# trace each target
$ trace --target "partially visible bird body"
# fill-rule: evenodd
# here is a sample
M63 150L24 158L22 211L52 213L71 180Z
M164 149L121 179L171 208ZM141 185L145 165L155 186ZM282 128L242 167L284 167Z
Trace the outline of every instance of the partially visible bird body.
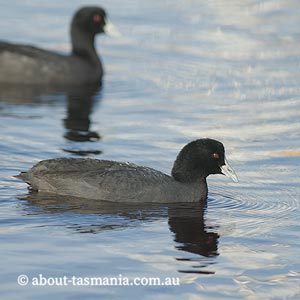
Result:
M96 34L108 32L110 30L115 30L112 25L107 19L106 12L100 7L87 6L80 9L75 13L71 23L71 35L72 49L70 55L64 55L51 51L28 45L15 44L6 42L0 42L0 83L19 84L23 84L72 85L100 82L103 75L103 68L99 57L96 51L94 43Z
M0 42L0 82L11 84L17 83L28 84L55 84L59 85L74 84L80 84L91 83L100 81L103 73L102 65L100 61L90 61L83 57L72 55L63 55L31 46L14 44L4 42Z
M183 184L176 181L171 177L161 172L148 167L139 166L132 163L127 163L104 160L88 159L61 158L42 161L27 172L23 172L17 176L29 184L33 190L42 192L86 198L106 201L121 202L162 202L166 203L173 202L196 202L207 197L206 181L187 184Z

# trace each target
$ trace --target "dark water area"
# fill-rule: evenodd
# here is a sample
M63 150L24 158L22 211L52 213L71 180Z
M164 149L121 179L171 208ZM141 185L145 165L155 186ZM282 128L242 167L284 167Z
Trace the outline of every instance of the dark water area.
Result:
M47 299L96 299L300 299L300 261L299 257L300 191L299 167L300 163L300 3L293 1L135 1L124 0L95 3L106 8L112 21L123 34L119 38L97 36L97 48L106 70L102 84L83 86L52 86L0 85L0 182L1 296L5 299ZM43 159L59 157L86 157L132 162L170 173L175 157L185 143L201 137L213 138L224 142L228 159L238 175L240 182L236 184L219 175L208 177L209 191L207 203L167 205L128 205L29 193L25 184L12 177ZM79 6L94 4L87 1L53 1L45 3L32 0L24 2L13 1L3 4L0 13L0 39L31 44L66 54L70 48L68 33L70 17ZM19 286L16 278L23 273L30 279L42 274L46 277L105 277L109 276L179 278L180 286L82 286L78 285L56 286Z

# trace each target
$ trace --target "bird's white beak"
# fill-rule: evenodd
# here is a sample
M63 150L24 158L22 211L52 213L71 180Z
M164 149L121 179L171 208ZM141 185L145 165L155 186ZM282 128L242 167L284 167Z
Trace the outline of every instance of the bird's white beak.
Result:
M105 25L103 29L104 29L104 32L110 36L115 37L120 37L121 35L120 31L117 28L112 22L109 21L111 20L106 19Z
M228 177L232 179L234 182L238 182L238 178L235 172L229 164L227 160L226 159L225 157L225 165L224 165L220 167L221 169L222 174L223 174Z

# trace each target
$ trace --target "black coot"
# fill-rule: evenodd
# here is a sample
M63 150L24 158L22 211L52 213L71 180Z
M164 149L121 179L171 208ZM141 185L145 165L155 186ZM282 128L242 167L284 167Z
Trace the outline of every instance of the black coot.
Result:
M199 139L187 144L179 153L174 163L171 176L165 174L152 168L140 166L130 163L91 159L60 158L41 161L27 172L23 172L17 177L28 183L32 189L41 192L51 193L106 201L143 203L152 202L168 203L177 202L195 202L207 199L207 186L206 177L211 174L223 174L229 177L234 181L237 181L237 177L225 159L225 153L223 144L215 140L209 139Z
M59 84L63 85L68 84L81 84L98 82L102 79L103 71L101 61L97 54L94 44L95 35L99 33L106 33L117 34L117 30L113 26L108 20L106 13L101 7L83 7L76 12L72 20L71 29L72 53L67 56L41 49L32 46L15 44L4 42L0 42L0 83L44 84Z

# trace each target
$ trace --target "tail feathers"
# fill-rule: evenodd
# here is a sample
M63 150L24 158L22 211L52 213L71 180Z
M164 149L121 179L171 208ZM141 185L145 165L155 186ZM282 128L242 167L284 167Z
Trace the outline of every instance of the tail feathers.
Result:
M20 179L24 181L26 181L27 175L26 177L27 173L28 172L21 172L20 174L12 176L18 179Z
M19 174L12 177L14 177L21 180L25 182L29 185L32 185L32 178L28 172L22 172Z
M38 191L38 189L35 183L34 177L33 179L28 172L21 172L20 174L12 176L23 181L29 185L28 189L32 191Z

